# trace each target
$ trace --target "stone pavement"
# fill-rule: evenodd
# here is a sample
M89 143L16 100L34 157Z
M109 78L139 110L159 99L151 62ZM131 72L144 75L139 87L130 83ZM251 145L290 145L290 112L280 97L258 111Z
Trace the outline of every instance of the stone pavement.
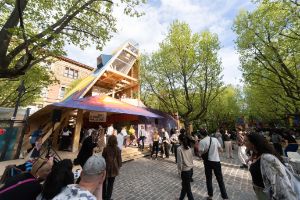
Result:
M114 190L112 198L115 200L173 200L179 196L181 188L181 180L177 173L177 168L174 157L172 156L168 159L153 160L148 157L142 158L124 163L121 169L120 174L116 179L114 186ZM226 159L224 153L221 154L222 170L223 176L229 199L234 200L256 200L255 195L252 188L250 172L239 168L239 162L237 158L237 152L234 150L234 155L235 159ZM192 190L195 200L204 200L207 194L204 170L203 163L196 157L194 161L195 166L192 186ZM7 164L19 164L24 162L23 158L18 160L0 162L0 171L2 171ZM214 199L221 199L218 185L214 176L213 180L214 194ZM63 152L62 158L74 158L74 153Z
M169 159L165 159L153 160L148 157L143 158L129 162L123 164L119 175L116 179L112 198L115 200L173 200L180 195L181 187L181 180L177 174L177 168L174 157L171 156ZM223 176L229 199L236 200L256 200L255 195L252 188L250 172L239 168L237 159L223 159L223 163L222 168ZM207 195L204 168L202 161L195 157L194 164L195 164L193 177L192 190L195 200L203 200ZM214 199L222 199L220 195L219 188L214 176L213 180L214 194Z

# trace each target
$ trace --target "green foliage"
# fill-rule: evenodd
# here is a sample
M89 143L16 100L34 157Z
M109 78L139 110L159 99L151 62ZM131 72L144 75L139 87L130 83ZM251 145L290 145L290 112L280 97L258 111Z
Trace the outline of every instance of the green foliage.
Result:
M69 92L79 84L83 79L82 77L81 79L77 79L71 82L70 84L66 89L65 96L67 96Z
M23 106L31 105L35 102L39 100L41 94L43 89L52 84L57 82L57 80L53 78L53 74L43 67L36 65L29 70L25 75L13 80L5 79L0 79L0 94L1 92L0 101L0 107L14 107L18 96L18 92L16 91L20 84L21 80L24 80L24 84L26 89L24 94L21 96L21 100L20 105Z
M210 131L214 131L218 128L222 127L229 128L233 129L235 125L236 121L237 118L243 116L245 107L244 101L242 93L243 91L239 88L234 87L231 85L227 85L224 89L220 95L215 98L213 102L209 105L206 118L207 127Z
M46 56L65 55L64 46L70 43L83 49L93 43L100 50L112 36L112 33L116 32L116 20L113 14L113 9L118 6L123 6L125 14L132 16L139 16L143 13L138 12L136 9L141 3L145 3L145 0L121 0L117 1L103 0L70 0L66 1L62 0L27 0L19 1L5 0L0 2L0 42L1 46L0 53L0 78L5 78L16 77L23 74L35 64L43 60ZM21 11L24 23L25 30L25 35L27 39L27 43L25 42L22 28L19 27L19 20L18 11ZM16 3L20 1L20 6ZM25 52L26 48L28 48L28 52Z
M160 49L150 55L142 57L142 85L144 101L148 105L154 104L162 110L171 113L177 112L184 122L186 126L190 122L204 117L208 106L219 93L222 85L220 73L222 69L217 54L220 47L218 36L207 31L200 33L192 33L190 27L185 23L176 21L171 24L168 35L160 45Z
M253 117L264 118L267 120L282 118L286 113L296 113L299 107L300 95L300 29L300 4L296 1L274 0L276 1L266 0L256 1L257 7L254 11L248 12L242 10L235 20L234 29L238 36L236 42L240 56L241 68L243 72L243 76L246 83L245 92L245 96L247 104L248 114Z

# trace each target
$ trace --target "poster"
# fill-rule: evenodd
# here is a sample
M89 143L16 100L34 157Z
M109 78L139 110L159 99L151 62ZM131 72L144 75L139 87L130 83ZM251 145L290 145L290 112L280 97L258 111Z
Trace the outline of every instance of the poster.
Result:
M90 112L89 117L89 122L106 122L107 114L106 112Z

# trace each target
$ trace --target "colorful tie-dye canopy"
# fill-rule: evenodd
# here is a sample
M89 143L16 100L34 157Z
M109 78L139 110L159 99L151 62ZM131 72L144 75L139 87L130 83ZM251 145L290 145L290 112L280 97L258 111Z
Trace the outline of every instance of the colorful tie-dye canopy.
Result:
M119 113L126 114L143 116L155 118L162 118L162 117L158 115L146 110L146 109L128 104L119 100L106 95L94 96L79 99L75 97L78 95L74 94L76 95L70 97L64 101L62 102L52 104L55 106L61 107L74 108L93 111L104 112Z

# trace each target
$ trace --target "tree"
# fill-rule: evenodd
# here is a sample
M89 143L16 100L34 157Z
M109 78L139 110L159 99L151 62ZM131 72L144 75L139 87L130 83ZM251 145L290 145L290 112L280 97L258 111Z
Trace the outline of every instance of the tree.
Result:
M25 90L21 97L20 106L26 106L38 101L42 92L43 88L47 88L51 84L55 83L58 81L53 77L52 73L44 69L46 68L36 65L30 69L25 75L12 81L8 79L0 79L0 94L1 92L0 101L0 107L12 107L15 105L18 94L16 91L19 86L21 80L24 80Z
M117 1L105 0L70 0L66 1L56 0L41 0L37 1L21 0L1 0L0 3L0 63L0 78L8 78L17 77L24 74L29 69L49 56L62 55L65 53L63 48L67 44L72 44L84 48L94 42L100 50L111 37L111 33L116 31L115 24L116 20L112 15L114 6L124 6L124 13L133 16L138 16L141 14L135 9L140 3L144 3L146 0L121 0Z
M291 112L295 112L299 109L300 93L300 34L300 4L296 1L276 0L274 1L266 0L257 1L258 5L257 9L251 12L241 11L235 20L234 29L238 36L236 42L240 56L241 66L244 79L247 85L251 90L248 95L259 94L260 97L265 97L264 102L273 102L276 106L272 104L265 105L273 108L278 107L277 111L282 110L282 107L286 107L286 101Z
M196 33L192 34L190 27L185 23L176 21L171 24L168 35L162 43L160 43L160 49L148 56L145 56L142 60L142 80L143 87L151 91L155 96L159 102L161 110L171 113L178 113L184 123L187 129L189 124L195 120L203 118L206 114L208 106L216 97L219 93L222 85L220 73L221 73L221 67L217 54L220 47L217 35L204 30L201 34Z
M236 123L236 119L243 116L244 114L244 101L242 91L240 88L235 87L231 85L227 85L223 91L215 98L209 106L207 110L206 121L208 126L207 128L212 132L221 127L233 129L234 128Z

